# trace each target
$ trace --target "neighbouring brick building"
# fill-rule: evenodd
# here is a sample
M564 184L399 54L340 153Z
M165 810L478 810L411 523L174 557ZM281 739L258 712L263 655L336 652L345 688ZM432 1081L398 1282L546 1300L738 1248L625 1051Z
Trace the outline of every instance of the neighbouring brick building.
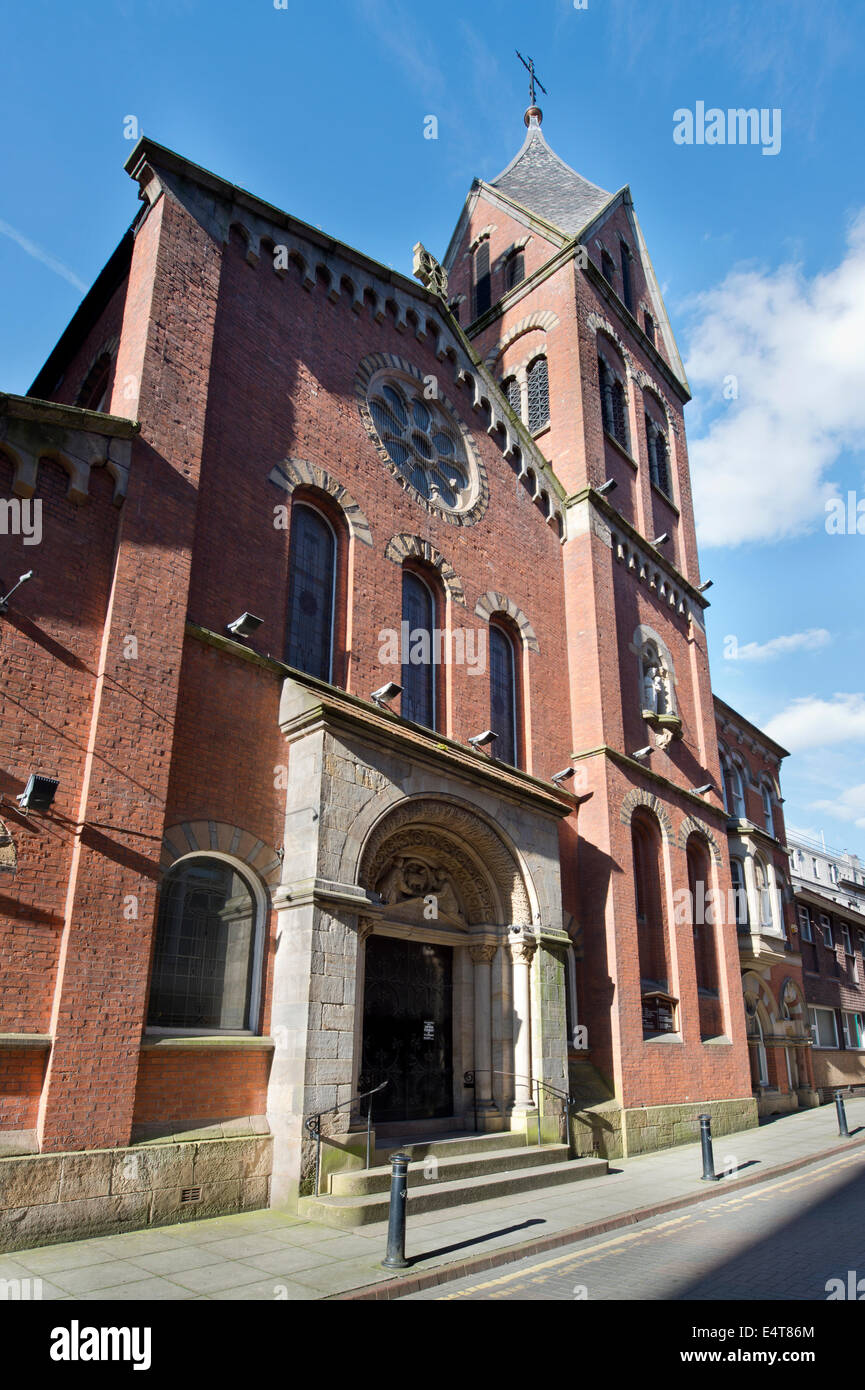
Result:
M823 841L792 833L788 841L806 1000L813 1043L814 1082L824 1103L830 1100L836 1087L865 1086L865 868L856 855L828 848Z
M473 185L441 267L418 245L412 281L145 139L127 162L144 206L25 397L0 396L0 476L21 517L41 502L42 540L4 536L2 591L34 567L0 621L3 953L0 1130L8 1243L296 1199L310 1190L315 1154L306 1119L329 1109L327 1167L362 1164L366 1119L352 1097L388 1082L374 1102L377 1139L470 1130L558 1133L561 1095L576 1096L571 1152L613 1156L691 1139L704 1109L721 1133L756 1123L735 920L702 921L695 905L710 891L727 902L733 890L683 420L688 386L628 188L611 195L583 180L550 150L531 107L524 146L499 178ZM19 807L32 773L58 780L50 807Z
M803 954L793 901L780 786L781 762L788 752L716 696L715 706L725 806L729 816L728 831L733 897L727 915L737 924L752 1083L760 1115L781 1113L818 1104L811 1050L811 1036L803 977Z

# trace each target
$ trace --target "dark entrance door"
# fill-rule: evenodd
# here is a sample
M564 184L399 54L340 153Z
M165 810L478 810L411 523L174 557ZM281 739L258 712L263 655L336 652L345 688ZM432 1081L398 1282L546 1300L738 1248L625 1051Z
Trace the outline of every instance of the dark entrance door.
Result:
M380 1120L411 1120L449 1116L453 1110L452 1029L452 948L373 934L366 942L361 1090L371 1089L387 1079L390 1085L375 1099L374 1114Z

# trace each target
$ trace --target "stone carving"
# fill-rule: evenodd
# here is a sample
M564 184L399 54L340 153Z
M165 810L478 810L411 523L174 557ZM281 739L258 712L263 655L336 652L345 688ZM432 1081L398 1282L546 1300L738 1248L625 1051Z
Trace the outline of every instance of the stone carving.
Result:
M469 954L471 959L474 964L491 964L497 949L497 945L490 943L480 943L469 946Z
M5 824L0 820L0 870L15 872L17 865L17 856L14 841L11 833Z
M448 278L447 273L441 265L426 249L420 241L414 245L413 275L430 291L446 301L448 290Z
M466 928L465 915L447 869L442 866L431 865L418 858L399 854L378 882L377 891L386 905L399 908L397 916L414 920L437 921ZM410 838L409 843L414 845L415 841Z
M520 963L530 966L537 949L537 943L531 938L523 936L510 938L510 949L514 963Z
M361 858L358 880L362 887L376 887L397 856L415 858L420 854L446 875L465 908L465 916L469 924L491 923L501 919L508 924L530 925L531 911L527 891L515 859L497 833L473 811L459 804L432 798L407 799L394 807L371 832ZM472 855L463 847L471 845Z

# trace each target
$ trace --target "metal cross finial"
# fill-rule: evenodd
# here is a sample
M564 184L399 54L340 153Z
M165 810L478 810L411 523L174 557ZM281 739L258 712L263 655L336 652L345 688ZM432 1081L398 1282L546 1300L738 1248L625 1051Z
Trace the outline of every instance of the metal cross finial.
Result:
M539 87L542 92L547 95L546 89L536 76L535 72L533 59L531 57L527 60L516 50L517 56L530 74L530 100L532 106L536 105L536 97L535 86Z

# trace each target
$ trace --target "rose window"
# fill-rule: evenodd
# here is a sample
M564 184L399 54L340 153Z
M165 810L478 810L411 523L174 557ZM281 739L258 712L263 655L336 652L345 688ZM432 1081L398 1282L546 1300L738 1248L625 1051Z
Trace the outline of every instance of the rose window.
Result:
M444 509L462 512L472 503L471 473L463 436L437 400L425 400L419 391L401 383L391 381L374 384L369 396L369 411L382 444L401 477L426 502Z

